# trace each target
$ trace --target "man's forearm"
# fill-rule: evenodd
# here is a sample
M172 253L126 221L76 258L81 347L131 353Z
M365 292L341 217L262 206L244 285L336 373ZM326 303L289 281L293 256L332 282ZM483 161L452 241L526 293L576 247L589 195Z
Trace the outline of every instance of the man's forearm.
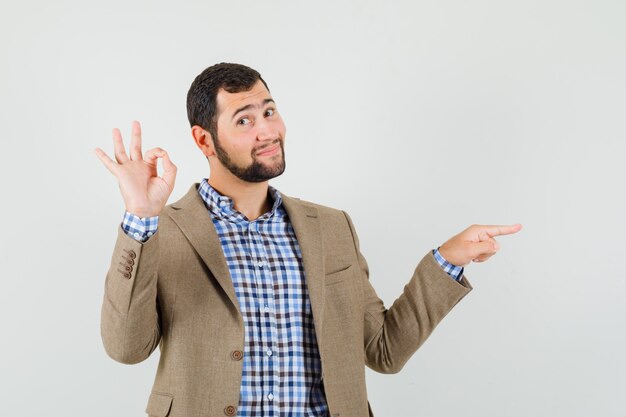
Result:
M154 234L148 242L142 243L132 238L120 228L108 272L106 276L101 316L101 335L106 352L112 358L123 363L137 363L147 358L158 345L160 338L158 312L156 303L158 255L158 235Z

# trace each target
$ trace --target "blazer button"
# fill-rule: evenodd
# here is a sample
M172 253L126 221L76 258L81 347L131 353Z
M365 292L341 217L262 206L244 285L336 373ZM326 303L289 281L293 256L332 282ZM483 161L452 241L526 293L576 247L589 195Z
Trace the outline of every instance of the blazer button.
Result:
M233 350L231 354L232 359L237 360L237 361L241 360L243 356L243 352L239 350Z
M118 267L117 271L121 273L121 275L128 279L131 277L131 274L128 272L121 270Z
M236 412L236 408L233 406L227 406L224 410L225 414L228 416L234 416Z
M136 253L132 249L130 250L123 249L128 255L131 259L134 259L136 257Z

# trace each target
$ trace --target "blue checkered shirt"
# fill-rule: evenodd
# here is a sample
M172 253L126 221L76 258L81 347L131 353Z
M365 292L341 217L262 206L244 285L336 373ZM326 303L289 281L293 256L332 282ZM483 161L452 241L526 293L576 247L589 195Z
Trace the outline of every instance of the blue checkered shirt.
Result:
M231 276L243 319L245 332L242 379L237 413L239 417L255 416L272 417L301 416L327 416L327 408L321 372L321 366L312 313L306 284L301 252L295 234L283 205L280 192L269 185L269 192L273 200L272 209L253 221L234 209L232 199L219 193L208 184L205 177L201 182L198 191L210 214L218 235ZM158 216L142 218L126 212L122 224L123 231L137 240L144 242L157 231ZM463 268L447 263L436 248L433 252L440 265L455 279L460 279Z

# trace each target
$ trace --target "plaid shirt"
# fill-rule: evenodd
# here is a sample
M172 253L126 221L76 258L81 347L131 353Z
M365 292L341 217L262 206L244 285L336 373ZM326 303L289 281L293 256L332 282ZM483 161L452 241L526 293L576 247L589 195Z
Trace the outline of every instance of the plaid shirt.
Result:
M242 417L252 416L275 417L298 416L327 416L327 407L321 373L321 365L300 248L287 214L283 207L280 192L269 185L269 192L273 200L273 208L252 222L234 208L232 199L221 195L208 184L205 177L198 187L198 191L211 215L228 265L243 319L245 335L242 378L237 416ZM158 217L141 218L126 212L122 224L124 231L137 240L144 242L157 231ZM435 248L434 255L444 270L455 279L460 279L463 268L447 263Z

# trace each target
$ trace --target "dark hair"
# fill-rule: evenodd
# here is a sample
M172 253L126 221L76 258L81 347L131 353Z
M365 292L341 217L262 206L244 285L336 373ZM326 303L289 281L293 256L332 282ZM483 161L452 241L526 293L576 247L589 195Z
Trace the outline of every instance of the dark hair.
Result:
M262 81L265 87L269 90L266 83L262 78L259 72L242 64L230 63L223 62L209 67L203 71L196 77L191 85L187 95L187 114L191 126L198 125L208 131L212 136L215 141L217 137L217 105L216 100L218 92L222 88L230 93L234 93L250 90L258 80Z

